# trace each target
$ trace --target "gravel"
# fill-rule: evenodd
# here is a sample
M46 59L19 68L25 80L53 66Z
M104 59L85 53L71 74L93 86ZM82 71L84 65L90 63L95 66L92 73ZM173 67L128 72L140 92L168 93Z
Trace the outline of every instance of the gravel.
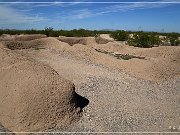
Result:
M62 129L50 130L57 132L98 132L175 132L180 131L178 127L180 126L180 102L179 98L180 82L180 78L176 78L167 80L159 83L133 77L126 73L113 70L109 69L97 64L84 63L83 61L72 59L68 57L61 57L54 55L54 56L46 58L42 55L39 60L42 62L48 63L50 65L60 74L64 75L68 78L75 83L76 88L76 92L89 100L89 104L83 109L84 112L82 118L78 122L71 124L68 128ZM64 68L63 65L62 65L66 60L66 65ZM175 131L174 129L169 127L175 127ZM68 75L72 72L71 76ZM66 67L72 67L67 69ZM46 55L51 56L48 55L46 51ZM81 68L81 71L78 70Z
M56 54L49 55L47 51L42 50L40 54L38 51L38 56L31 53L30 57L35 57L39 61L48 64L56 70L60 74L66 75L67 79L71 80L75 84L76 88L76 92L89 100L89 104L83 109L83 115L81 119L77 122L70 125L66 128L62 129L50 129L46 131L54 132L91 132L89 134L97 134L92 132L180 132L180 96L179 92L180 88L180 78L176 78L159 83L133 77L126 73L108 69L98 65L85 63L79 60L74 61L72 58L72 60L67 57L60 57ZM66 66L63 65L64 61L66 61Z

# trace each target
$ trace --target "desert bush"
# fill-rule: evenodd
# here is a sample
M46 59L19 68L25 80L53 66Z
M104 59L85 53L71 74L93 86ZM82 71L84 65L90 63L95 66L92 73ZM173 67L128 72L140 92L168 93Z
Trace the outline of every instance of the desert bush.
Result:
M119 30L121 31L117 31L113 32L110 36L113 38L115 39L113 40L122 41L127 41L129 36L127 32L122 30L123 31Z
M159 45L161 43L161 39L160 41L159 36L155 36L157 35L141 32L137 33L139 34L134 34L133 37L128 39L128 44L132 46L138 47L149 48L153 47L155 45Z
M47 27L43 30L34 30L36 29L24 30L8 29L0 29L0 35L5 34L15 35L26 34L44 34L50 37L66 36L67 37L86 37L90 36L95 37L99 35L100 34L110 34L111 32L112 31L100 30L89 30L81 29L65 30L55 30L51 27Z
M176 33L172 33L168 34L167 38L168 38L171 44L171 46L178 46L180 43L179 38L178 40L179 35Z
M44 34L49 37L50 36L54 34L53 28L51 27L46 27L44 30Z
M139 35L139 33L143 33L149 35L154 35L151 37L152 41L154 37L155 40L153 41L157 42L157 38L156 35L160 35L169 37L168 41L171 38L172 45L174 45L178 44L177 37L180 37L180 33L166 33L148 32L139 32L127 31L119 30L115 31L103 30L90 30L82 29L64 30L55 30L51 27L47 27L43 30L37 30L33 29L25 30L7 29L0 29L0 35L5 34L15 35L26 34L44 34L50 37L66 36L67 37L87 37L89 36L94 37L98 37L99 34L110 34L115 40L122 41L127 41L129 37L128 34L134 34ZM140 37L142 37L141 35ZM175 42L174 40L175 38Z
M180 40L176 40L175 42L175 46L176 46L180 45Z

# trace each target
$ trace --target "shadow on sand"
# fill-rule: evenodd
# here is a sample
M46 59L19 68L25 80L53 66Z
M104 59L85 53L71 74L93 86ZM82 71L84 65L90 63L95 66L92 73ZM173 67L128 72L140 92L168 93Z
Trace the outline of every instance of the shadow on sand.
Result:
M89 100L87 98L83 97L80 95L76 93L75 94L75 95L77 106L81 108L81 112L82 110L82 109L88 105L89 104Z

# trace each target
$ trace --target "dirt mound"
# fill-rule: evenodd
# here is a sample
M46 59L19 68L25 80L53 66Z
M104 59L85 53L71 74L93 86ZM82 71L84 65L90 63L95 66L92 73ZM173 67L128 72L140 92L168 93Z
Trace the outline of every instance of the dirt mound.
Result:
M59 76L57 72L48 66L40 64L25 57L10 50L0 48L0 53L0 113L0 121L4 127L12 131L42 131L42 130L54 127L62 127L67 125L80 116L79 100L79 96L75 92L75 87L70 81L66 80Z
M79 59L83 59L89 62L93 62L94 63L103 65L111 69L123 70L128 73L139 78L142 78L147 80L160 81L177 76L179 76L180 70L178 67L180 66L180 48L178 47L163 47L145 48L141 48L130 46L115 42L110 42L106 44L88 44L85 46L81 44L77 44L72 46L66 47L68 46L64 46L64 52L65 52ZM102 53L97 51L95 51L99 49L103 51L101 52L111 52L111 54L116 54L114 55L110 55L106 53ZM115 57L118 53L122 57ZM62 51L62 47L60 50ZM129 57L131 58L127 58L127 56Z
M10 38L12 36L9 34L2 34L0 37L3 38Z
M7 47L6 46L0 42L0 49L3 48Z
M67 37L59 36L61 37L57 38L58 40L63 42L67 43L72 46L72 45L77 44L81 44L86 45L87 44L85 39L80 37Z
M35 42L43 44L45 48L48 48L71 55L75 58L79 59L83 59L87 61L88 62L92 62L103 65L112 69L124 70L124 71L137 77L149 80L155 80L153 81L163 80L176 76L178 76L180 71L178 67L180 66L180 48L176 46L171 46L165 47L165 46L150 48L141 48L125 45L121 43L113 42L109 42L106 44L97 44L94 39L95 38L87 37L89 38L85 38L87 42L86 41L87 45L77 44L70 46L69 44L59 41L55 38L49 38L37 39L30 42L34 44ZM133 56L132 59L127 60L119 59L108 54L95 51L99 49L105 52L112 52L112 54L120 54L123 56ZM139 59L139 58L143 58L144 59Z
M69 54L73 55L77 58L80 58L90 62L91 61L93 61L97 58L95 57L99 57L100 54L98 53L93 49L87 46L85 46L81 44L77 44L73 46L66 49L66 52Z
M38 48L38 44L30 44L28 40L28 42L26 41L4 41L3 44L8 48L12 50L21 49L37 48Z
M15 37L15 40L20 41L28 41L42 38L46 38L47 36L43 34L32 34L28 35L29 34L25 35L20 35Z
M15 35L3 34L0 36L0 41L6 41L13 40L15 37Z
M101 37L97 37L95 38L96 42L96 43L101 44L108 44L106 43L110 42L112 41Z
M180 47L176 46L161 46L159 47L150 48L148 49L149 48L144 48L136 50L135 53L140 54L143 56L149 57L152 58L157 58L162 59L160 58L173 60L176 59L180 59Z
M67 43L61 41L57 38L49 37L48 38L44 38L28 41L25 42L29 45L21 45L15 48L20 48L24 49L28 48L38 48L40 47L53 50L59 52L69 55L73 56L75 58L79 59L83 59L88 62L92 62L103 65L112 69L124 70L124 71L137 77L149 80L164 80L171 77L178 76L180 71L178 67L180 66L180 48L176 46L163 46L151 48L141 48L125 45L124 43L114 42L109 42L105 44L100 44L96 43L95 37L84 37L80 38L87 45L76 43L72 46ZM114 57L111 55L104 53L100 52L109 52L111 54L118 54L113 56L118 56L119 57ZM102 50L99 52L95 50ZM67 39L71 39L69 36ZM72 39L76 39L74 36ZM77 38L77 41L79 41L79 38ZM129 59L126 62L125 59ZM66 39L66 37L62 38ZM131 57L130 59L127 57Z
M67 48L72 47L67 43L59 41L57 38L51 37L47 37L49 38L45 38L33 40L29 42L30 45L34 45L39 46L43 48L51 49L55 51L63 51Z
M105 44L109 42L110 42L112 41L101 37L95 37L97 38L93 37L67 37L61 36L57 38L59 40L63 42L65 42L72 46L73 45L78 44L89 45L94 44L92 45L97 44Z
M19 41L28 41L38 39L48 37L46 35L42 34L33 34L19 35L14 35L4 34L0 36L0 41L12 40Z
M48 38L39 39L35 40L29 42L29 44L36 45L34 44L39 44L44 47L48 49L55 50L53 51L61 52L66 54L71 55L77 58L81 58L85 59L89 61L95 61L93 60L97 57L99 57L99 55L103 55L104 54L100 54L97 52L91 47L89 46L94 46L93 42L94 43L95 42L94 38L88 37L87 39L86 37L86 42L87 40L88 45L78 44L74 44L76 45L71 46L67 43L60 41L57 39L52 37L48 37Z
M180 48L176 46L162 46L150 48L140 48L126 45L119 43L113 42L108 43L103 45L96 45L95 48L104 50L110 52L119 52L119 53L135 55L151 58L162 58L173 59L173 57L177 57L177 58L179 57L180 59Z
M100 34L100 37L108 40L114 41L114 40L111 36L110 38L110 34Z
M100 45L96 45L94 48L103 52L111 52L117 54L131 55L137 57L126 61L123 60L115 61L116 57L112 58L112 60L104 62L103 61L99 61L97 62L103 63L107 66L112 68L121 69L133 75L144 79L151 80L160 81L158 80L163 80L174 77L175 76L179 76L180 70L179 65L180 67L180 48L176 46L165 46L150 48L141 48L124 45L117 43L107 43L109 44ZM143 59L137 59L139 58L145 58ZM105 54L108 55L110 54Z
M101 59L112 59L110 58L106 58L109 57L105 55L97 52L93 47L94 46L95 46L98 44L94 41L96 40L92 37L83 38L87 40L87 45L80 44L76 44L72 46L71 46L67 43L60 41L57 39L53 37L47 37L49 38L45 38L33 40L29 42L28 43L28 44L33 45L38 45L43 47L44 48L54 50L54 51L64 53L73 56L75 58L79 59L83 59L90 62L90 61L92 62Z
M57 39L52 37L47 37L49 38L34 39L36 40L26 41L17 41L13 40L7 41L3 41L2 44L8 48L12 50L21 49L26 49L33 48L38 49L46 47L47 48L54 48L58 49L56 48L61 47L64 45L69 46L69 45L63 42L58 41Z

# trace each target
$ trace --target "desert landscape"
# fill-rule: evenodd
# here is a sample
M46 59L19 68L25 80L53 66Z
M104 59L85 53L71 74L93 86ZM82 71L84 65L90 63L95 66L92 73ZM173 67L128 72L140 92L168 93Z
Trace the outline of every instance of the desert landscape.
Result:
M67 36L52 37L41 34L17 35L2 34L0 37L0 132L81 132L108 132L180 132L180 61L180 46L158 46L150 48L145 48L130 46L125 41L116 41L108 34L101 34L95 37L65 37Z

